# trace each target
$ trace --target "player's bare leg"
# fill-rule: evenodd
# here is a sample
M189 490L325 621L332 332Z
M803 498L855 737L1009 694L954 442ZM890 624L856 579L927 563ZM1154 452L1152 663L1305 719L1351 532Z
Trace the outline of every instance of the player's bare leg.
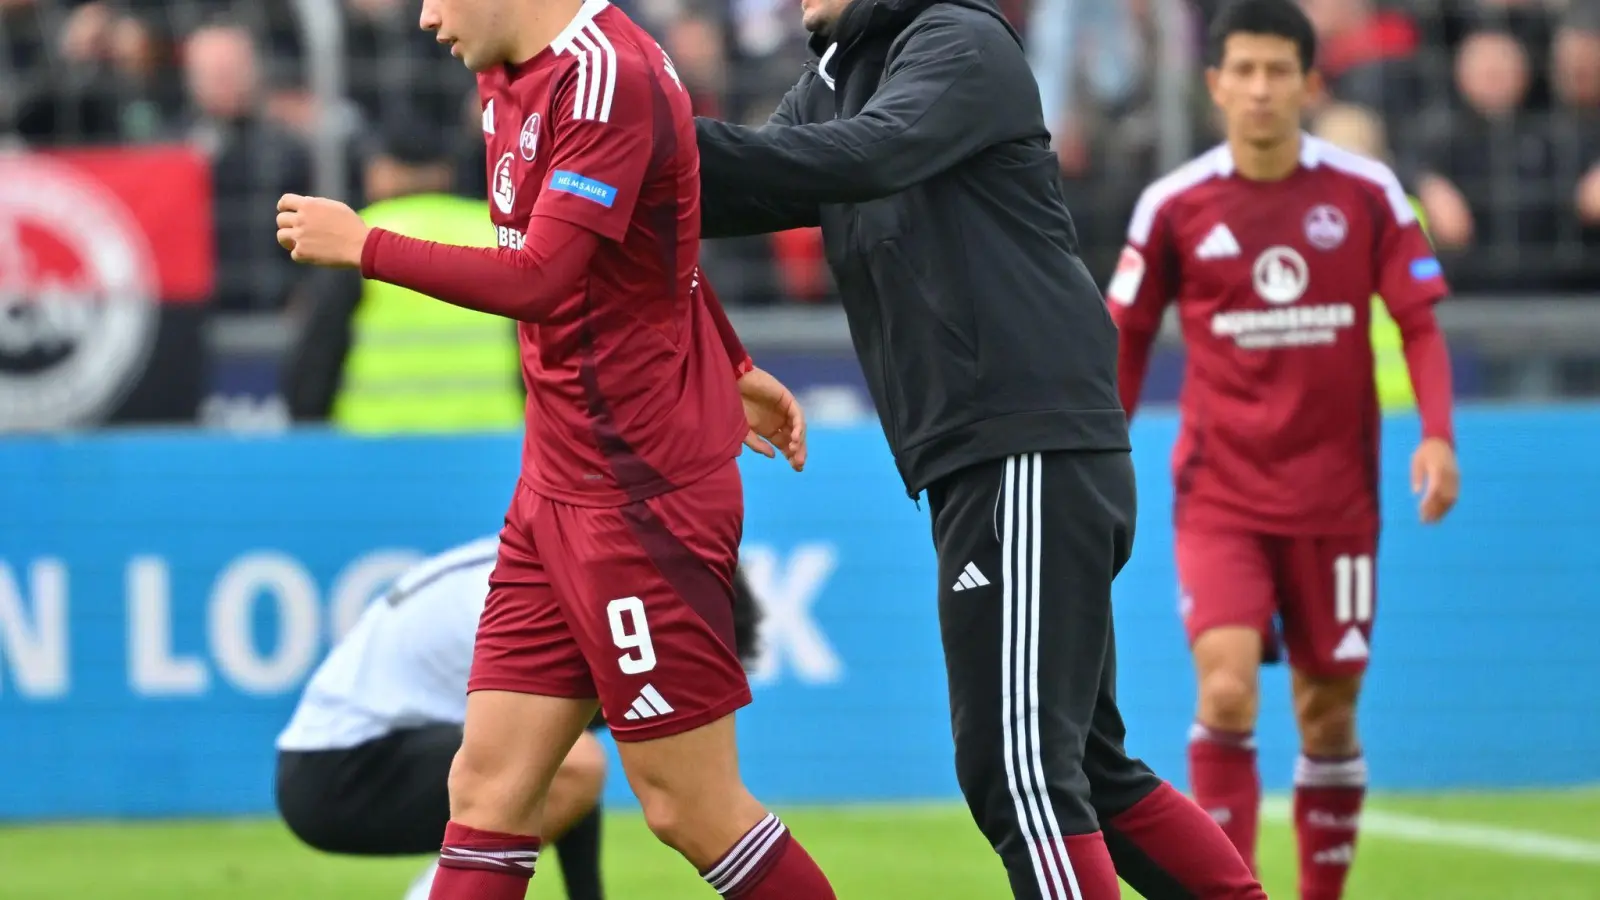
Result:
M1293 701L1303 749L1295 767L1294 815L1299 848L1301 900L1337 900L1343 895L1344 885L1354 857L1360 813L1366 789L1367 769L1356 731L1356 708L1362 676L1321 677L1295 669L1292 678Z
M739 771L734 716L729 716L678 735L640 742L617 742L625 772L653 834L684 856L719 894L737 900L830 900L836 896L822 872L777 818L766 810L745 788Z
M572 860L568 858L567 839L575 835L577 826L593 818L597 826L599 813L598 799L604 785L606 766L604 751L597 739L586 732L578 739L561 764L551 785L545 805L541 841L555 841L562 865L570 896L578 897L573 888ZM413 883L406 895L406 900L427 900L439 867L436 859ZM584 896L598 896L598 888L589 885ZM590 861L589 866L597 869L597 863Z
M1145 900L1266 900L1265 892L1222 830L1198 805L1154 774L1143 762L1128 757L1125 748L1126 729L1115 700L1116 660L1114 636L1108 634L1107 649L1085 754L1084 770L1090 781L1092 803L1117 874Z
M564 834L594 807L604 786L606 763L603 747L591 733L584 732L579 737L560 765L548 789L542 816L541 831L547 840L553 840Z
M1259 630L1251 627L1221 626L1203 632L1194 640L1193 653L1199 689L1197 715L1188 746L1191 790L1196 800L1218 823L1254 872L1261 791L1254 736L1259 707L1258 674L1262 659L1262 640Z
M600 843L603 812L599 798L604 786L607 766L603 748L592 732L586 731L568 753L551 786L545 806L543 829L545 842L553 841L569 900L599 900L602 895L600 880Z
M430 900L520 900L525 896L541 844L547 798L559 767L597 710L596 700L569 699L498 691L476 691L469 694L462 747L455 757L449 778L451 815Z

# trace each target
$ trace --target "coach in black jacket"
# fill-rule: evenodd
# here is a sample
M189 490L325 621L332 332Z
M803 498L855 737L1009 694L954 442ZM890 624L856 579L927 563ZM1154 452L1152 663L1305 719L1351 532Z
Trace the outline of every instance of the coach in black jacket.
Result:
M845 7L830 37L814 39L823 63L810 65L762 130L699 120L705 236L729 236L819 224L864 370L906 486L913 495L960 468L1015 453L1060 450L1128 450L1127 426L1115 384L1116 335L1100 293L1076 252L1076 235L1059 187L1059 165L1040 111L1037 88L1015 33L985 0L937 3L914 0L856 0Z
M760 129L698 119L704 236L733 236L819 225L861 362L907 491L914 497L926 489L933 520L958 779L978 823L1006 865L1016 898L1090 900L1118 896L1108 846L1122 875L1147 898L1264 898L1259 885L1213 820L1123 751L1124 728L1116 706L1110 585L1132 550L1136 504L1126 420L1116 390L1116 335L1101 295L1080 259L1033 78L1016 35L991 0L802 0L818 57Z

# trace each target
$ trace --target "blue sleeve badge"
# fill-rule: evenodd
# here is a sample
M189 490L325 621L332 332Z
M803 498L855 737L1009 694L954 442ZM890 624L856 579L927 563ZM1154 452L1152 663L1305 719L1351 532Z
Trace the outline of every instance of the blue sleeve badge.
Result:
M1436 258L1432 257L1413 259L1410 265L1410 273L1413 279L1419 281L1425 281L1442 276L1442 266Z
M617 189L603 182L583 176L574 172L563 170L554 170L549 183L549 189L565 192L590 200L607 208L612 208L617 195Z

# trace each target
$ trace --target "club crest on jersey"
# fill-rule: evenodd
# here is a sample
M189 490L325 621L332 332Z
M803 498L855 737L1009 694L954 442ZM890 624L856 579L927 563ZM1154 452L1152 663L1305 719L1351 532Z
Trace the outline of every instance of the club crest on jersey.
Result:
M1309 284L1309 268L1304 258L1297 251L1290 247L1280 245L1267 248L1257 259L1253 267L1252 278L1255 291L1266 302L1277 305L1293 303L1304 295Z
M513 174L514 153L507 152L500 159L495 168L491 194L498 209L504 214L509 215L514 211L516 189Z
M540 123L540 115L536 112L527 119L522 128L519 138L519 148L522 159L529 162L534 161L536 157Z
M1327 204L1319 204L1311 209L1306 215L1304 223L1305 236L1310 244L1320 250L1331 251L1343 244L1348 232L1348 224L1344 215L1337 207Z

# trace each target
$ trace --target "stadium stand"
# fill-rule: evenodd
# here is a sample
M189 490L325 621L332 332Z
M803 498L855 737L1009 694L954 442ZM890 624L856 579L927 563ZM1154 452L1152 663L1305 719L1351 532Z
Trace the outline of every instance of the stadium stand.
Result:
M336 191L358 207L397 195L445 191L481 198L485 175L472 113L472 78L415 27L416 4L400 0L6 0L0 4L0 81L0 140L27 149L179 144L200 153L211 173L214 281L203 304L163 309L162 339L189 364L182 372L168 351L151 387L132 389L111 421L190 418L205 396L274 394L279 360L305 315L308 275L285 260L261 211L283 191ZM1600 7L1596 0L1305 0L1321 38L1327 109L1365 109L1383 124L1391 161L1428 213L1443 260L1459 295L1513 299L1590 298L1600 286ZM1114 266L1124 224L1142 185L1216 139L1201 78L1204 26L1219 0L1009 0L1001 5L1027 37L1087 262L1103 280ZM792 4L783 0L618 0L663 41L702 113L759 123L797 75L808 51ZM831 307L835 301L815 233L803 231L706 245L706 265L730 305L749 311ZM1502 394L1590 392L1600 364L1564 357L1502 373L1489 364L1486 391ZM1542 303L1540 315L1586 315L1589 310L1552 311Z

